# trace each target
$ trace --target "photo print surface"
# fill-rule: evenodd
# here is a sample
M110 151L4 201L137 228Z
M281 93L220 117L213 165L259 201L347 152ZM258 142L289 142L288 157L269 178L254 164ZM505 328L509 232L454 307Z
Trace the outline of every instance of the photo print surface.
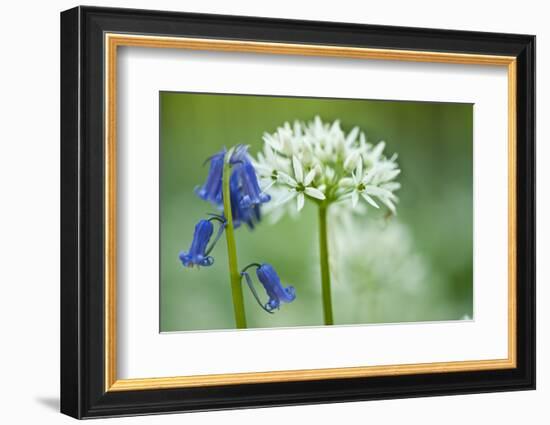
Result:
M382 324L473 319L473 104L263 96L172 92L160 92L160 332L168 332L258 328Z

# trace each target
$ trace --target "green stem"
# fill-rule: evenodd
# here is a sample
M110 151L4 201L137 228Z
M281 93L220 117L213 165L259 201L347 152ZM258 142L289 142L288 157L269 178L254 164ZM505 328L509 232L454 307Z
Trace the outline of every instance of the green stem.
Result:
M321 279L322 287L322 294L324 318L325 325L333 325L333 314L332 307L331 288L329 263L328 242L327 219L327 204L323 204L319 206L319 234L320 256Z
M223 183L223 195L224 213L226 220L226 226L225 231L227 244L230 279L234 310L236 328L242 329L247 327L244 306L244 301L240 275L238 267L236 246L231 206L230 191L230 185L231 165L227 160L224 164L222 185Z

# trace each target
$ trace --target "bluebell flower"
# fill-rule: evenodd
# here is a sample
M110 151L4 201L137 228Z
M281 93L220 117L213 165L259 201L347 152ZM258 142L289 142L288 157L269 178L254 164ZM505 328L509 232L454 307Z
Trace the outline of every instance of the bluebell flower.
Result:
M269 298L269 300L265 306L266 310L271 311L279 308L281 303L291 303L296 297L294 286L287 286L286 288L282 286L280 279L275 270L270 264L265 263L256 269L256 273L259 280L262 284Z
M262 192L259 185L255 169L251 161L247 151L248 147L244 145L238 145L232 155L230 160L233 165L233 170L232 179L234 175L238 182L236 185L239 191L239 203L241 208L247 208L267 202L272 198L267 194Z
M261 217L260 211L260 207L257 203L244 208L242 201L242 193L240 189L240 176L236 173L231 175L230 185L230 191L232 215L234 228L240 227L244 222L250 229L254 229L255 225L260 221Z
M214 262L213 257L209 256L210 249L207 248L213 233L213 224L208 220L200 220L195 227L193 239L188 252L181 252L179 255L180 260L185 267L202 266L211 266Z
M225 147L221 151L210 157L207 161L210 161L210 167L206 182L202 187L196 189L197 195L202 199L210 202L218 207L223 206L222 183L224 160L226 152Z
M230 181L230 201L234 227L237 228L244 223L252 230L261 219L260 204L267 202L271 199L269 195L262 192L259 185L255 169L250 159L247 146L238 144L232 152L229 160L232 166ZM197 195L202 199L210 202L216 206L218 210L223 211L223 173L224 163L227 153L225 148L209 158L210 167L207 179L204 185L196 189Z
M259 186L255 170L251 162L247 161L240 165L238 165L234 172L239 175L241 186L241 192L240 207L246 208L267 202L272 198L267 194L262 192Z

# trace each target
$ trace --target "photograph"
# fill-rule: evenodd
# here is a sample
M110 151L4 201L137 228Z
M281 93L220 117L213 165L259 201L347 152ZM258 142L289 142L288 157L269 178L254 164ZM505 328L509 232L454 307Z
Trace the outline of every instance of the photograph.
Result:
M395 100L379 100L160 91L159 95L160 251L160 332L205 331L264 328L281 328L475 320L473 298L473 104Z

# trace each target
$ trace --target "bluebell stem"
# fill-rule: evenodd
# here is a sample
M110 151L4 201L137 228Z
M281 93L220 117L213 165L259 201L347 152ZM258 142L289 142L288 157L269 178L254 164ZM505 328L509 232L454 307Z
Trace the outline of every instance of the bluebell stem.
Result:
M211 266L214 262L213 257L209 256L207 250L210 239L213 233L213 224L208 220L200 220L195 227L193 239L188 252L181 252L179 255L180 260L185 267L201 266Z

